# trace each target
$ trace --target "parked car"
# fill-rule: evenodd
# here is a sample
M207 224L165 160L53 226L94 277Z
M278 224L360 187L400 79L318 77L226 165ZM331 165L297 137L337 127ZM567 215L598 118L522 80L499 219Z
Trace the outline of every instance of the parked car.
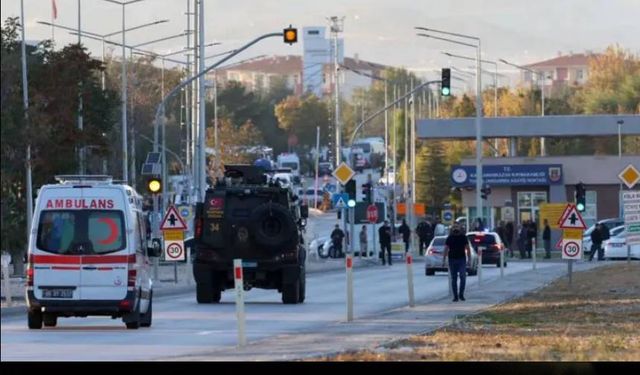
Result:
M506 250L506 249L498 234L494 232L479 232L473 231L471 232L467 232L467 237L477 252L479 247L483 247L482 256L482 264L496 264L499 268L500 264L500 252ZM506 267L507 265L506 257L503 257L503 266Z
M611 238L603 242L604 254L604 259L627 259L626 231L624 230L624 226L618 227L611 230ZM640 244L633 244L630 249L630 258L640 260ZM617 231L615 235L613 234L614 230Z
M333 168L331 163L329 162L320 162L318 165L319 176L331 175L333 171Z
M624 225L624 220L619 218L610 218L606 219L603 219L597 222L597 223L605 225L609 229L611 238L613 236L612 229ZM595 228L595 224L590 227L584 231L583 236L582 246L586 251L590 251L592 243L591 240L591 234Z
M301 195L299 195L303 202L307 202L307 204L312 207L315 199L315 195L314 190L317 192L318 201L318 205L322 204L323 196L324 192L323 191L319 189L308 188L303 191Z
M425 275L430 276L434 275L436 271L448 272L448 262L443 266L444 247L445 247L446 236L435 236L427 248L425 255ZM467 274L471 276L477 274L478 266L478 257L476 251L469 241L469 247L471 250L471 261L467 269Z

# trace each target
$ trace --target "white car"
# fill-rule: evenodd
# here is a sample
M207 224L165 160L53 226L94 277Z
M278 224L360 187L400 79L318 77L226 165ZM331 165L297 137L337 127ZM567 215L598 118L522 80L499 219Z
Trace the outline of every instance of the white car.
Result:
M623 219L613 218L606 219L600 220L596 222L607 226L610 231L610 237L614 237L614 229L624 225ZM591 234L595 228L595 224L584 231L583 236L582 246L586 251L590 251L592 243L591 238Z
M628 251L626 241L626 231L622 230L618 234L614 236L612 234L611 238L603 243L604 251L604 259L627 259ZM630 246L630 259L640 259L640 244L635 244Z

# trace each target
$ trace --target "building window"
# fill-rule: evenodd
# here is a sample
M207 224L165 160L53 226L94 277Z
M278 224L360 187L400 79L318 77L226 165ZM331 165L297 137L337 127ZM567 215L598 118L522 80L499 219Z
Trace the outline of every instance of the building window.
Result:
M582 80L584 77L584 71L582 69L578 69L576 72L576 79L578 80Z
M518 203L517 208L518 215L517 219L519 224L523 224L522 223L527 220L534 220L538 225L539 217L539 204L547 202L547 192L517 192Z

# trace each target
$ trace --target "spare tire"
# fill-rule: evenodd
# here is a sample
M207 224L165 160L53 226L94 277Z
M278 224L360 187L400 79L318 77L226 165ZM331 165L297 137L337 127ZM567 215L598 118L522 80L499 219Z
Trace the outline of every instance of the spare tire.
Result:
M292 215L287 208L282 205L277 203L270 202L257 206L250 215L250 221L253 234L257 245L269 250L274 251L292 249L296 249L298 242L298 231Z

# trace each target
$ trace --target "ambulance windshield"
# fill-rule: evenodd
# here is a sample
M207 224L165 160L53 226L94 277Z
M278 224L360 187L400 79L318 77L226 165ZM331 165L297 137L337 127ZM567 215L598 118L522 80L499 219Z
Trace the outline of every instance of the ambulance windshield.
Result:
M111 210L44 210L41 214L38 227L37 248L52 253L73 255L86 254L103 254L118 251L124 249L126 244L124 222L122 212Z

